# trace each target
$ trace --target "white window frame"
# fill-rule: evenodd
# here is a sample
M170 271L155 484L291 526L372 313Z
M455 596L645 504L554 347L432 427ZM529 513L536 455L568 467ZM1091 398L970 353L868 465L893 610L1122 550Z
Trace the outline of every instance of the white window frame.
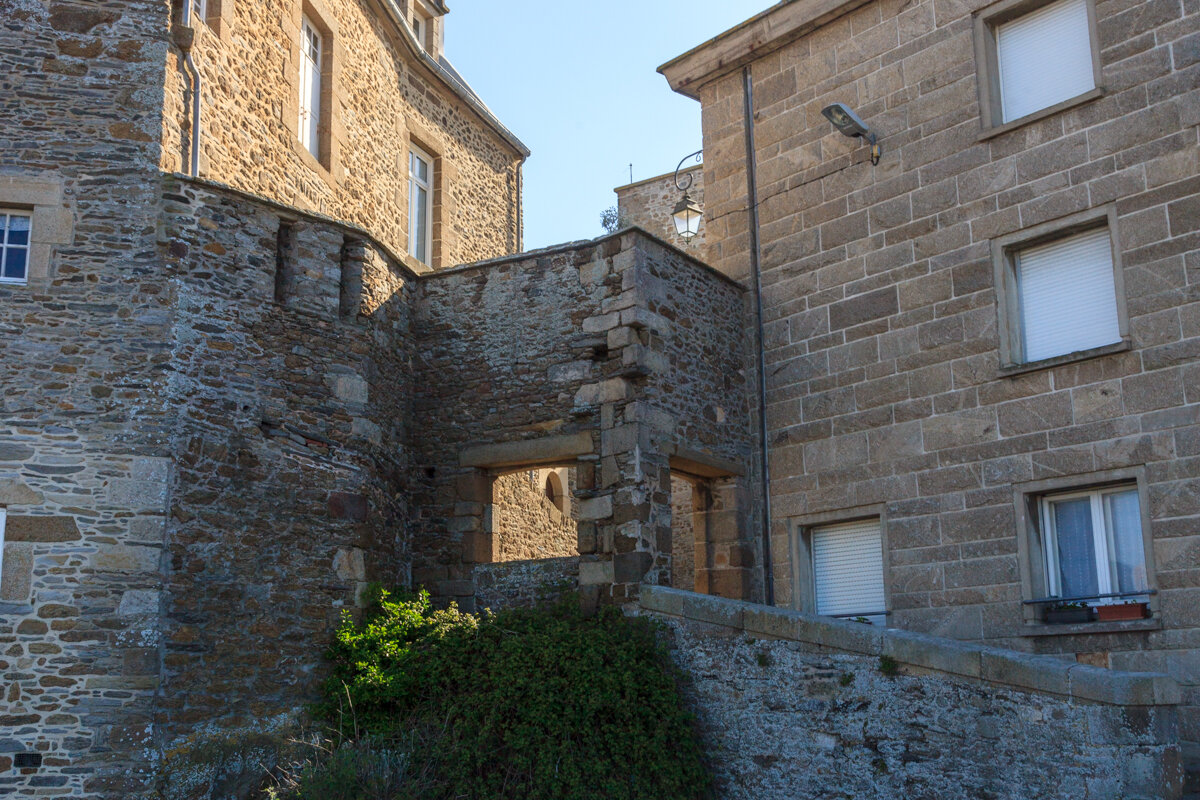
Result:
M1111 524L1104 507L1105 495L1132 492L1139 498L1139 538L1144 548L1145 534L1142 510L1143 499L1135 482L1090 489L1043 494L1038 499L1039 513L1043 534L1043 555L1048 597L1062 597L1056 526L1052 509L1053 503L1089 498L1090 505L1094 550L1096 554L1097 595L1101 595L1145 589L1149 597L1149 566L1143 554L1143 563L1147 573L1146 586L1123 590L1114 586L1112 569L1115 558L1115 539ZM1134 599L1143 595L1131 595L1121 598L1096 598L1093 604L1112 604Z
M315 158L320 160L321 154L320 130L322 109L321 104L322 89L321 82L322 67L326 43L320 29L316 26L308 16L304 14L302 18L300 47L299 102L297 135L303 147ZM315 44L315 56L312 51Z
M3 575L3 567L5 543L5 535L7 511L6 507L0 506L0 581L2 581Z
M433 223L436 179L434 158L425 151L414 144L410 144L409 157L409 253L425 265L432 266L433 244ZM425 219L425 253L417 253L418 233L417 228L419 217L417 210L419 189L424 189L427 203ZM428 167L428 180L422 181L416 174L414 159L422 160Z
M192 10L193 18L198 20L207 24L208 10L208 0L192 0L193 5Z
M27 209L5 208L0 206L0 284L17 285L26 285L29 280L32 256L33 232L33 212ZM23 250L25 254L25 262L24 275L20 278L7 278L2 275L3 263L9 249L16 250ZM26 243L22 245L9 245L8 240L10 221L11 217L21 217L29 220L29 229Z

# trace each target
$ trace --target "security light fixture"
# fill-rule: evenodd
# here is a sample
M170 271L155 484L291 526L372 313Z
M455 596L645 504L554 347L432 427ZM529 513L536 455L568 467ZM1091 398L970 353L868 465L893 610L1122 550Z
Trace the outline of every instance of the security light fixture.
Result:
M691 197L688 191L694 183L694 178L691 172L684 173L681 180L680 172L686 160L693 159L699 164L702 160L702 150L684 157L677 166L674 176L676 187L684 194L674 209L672 215L677 232L685 241L689 241L698 234L703 213L703 209L697 201Z
M822 113L843 135L853 138L866 138L871 147L871 165L877 165L881 154L881 149L877 142L877 137L850 108L842 103L835 103L822 109Z

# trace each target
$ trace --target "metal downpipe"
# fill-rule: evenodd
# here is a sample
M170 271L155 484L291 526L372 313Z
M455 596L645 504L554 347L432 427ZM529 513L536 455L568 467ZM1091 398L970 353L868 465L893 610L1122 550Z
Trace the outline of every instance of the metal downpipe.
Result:
M751 269L754 295L756 334L756 354L758 381L758 411L760 450L760 469L762 496L762 559L766 605L774 605L774 585L771 546L772 509L771 505L768 430L766 415L766 375L761 272L760 228L758 208L757 167L754 132L753 83L751 67L747 65L743 70L744 118Z

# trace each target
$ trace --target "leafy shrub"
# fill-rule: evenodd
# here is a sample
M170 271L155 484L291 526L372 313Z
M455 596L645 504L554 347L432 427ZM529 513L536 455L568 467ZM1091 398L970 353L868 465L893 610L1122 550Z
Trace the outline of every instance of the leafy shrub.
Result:
M474 616L454 609L434 610L426 593L402 599L375 588L371 597L374 607L360 624L345 616L330 652L334 667L320 712L347 736L366 734L386 740L412 731L421 738L432 762L433 786L422 798L570 800L599 797L656 800L708 798L710 783L691 716L682 707L676 671L650 622L609 608L590 618L579 611L577 603L536 610L516 609Z

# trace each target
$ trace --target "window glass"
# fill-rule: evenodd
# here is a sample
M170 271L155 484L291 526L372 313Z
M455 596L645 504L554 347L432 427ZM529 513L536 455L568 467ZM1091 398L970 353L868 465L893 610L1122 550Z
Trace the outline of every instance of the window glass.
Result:
M301 60L299 82L299 114L298 133L301 143L315 157L320 158L319 128L321 111L321 63L323 42L319 33L306 17L303 21L301 39Z
M23 283L27 278L30 234L31 230L31 217L27 214L0 211L0 281Z
M1022 336L1025 361L1034 361L1115 343L1121 340L1110 237L1107 228L1087 232L1019 251L1015 256Z
M1057 534L1057 555L1060 584L1059 596L1072 597L1093 596L1100 593L1096 565L1096 552L1090 499L1085 497L1076 500L1053 502L1054 523Z
M811 537L816 613L824 615L850 617L863 616L877 624L885 623L886 604L883 577L882 543L880 520L876 519L814 528Z
M1123 602L1132 598L1127 593L1144 590L1149 587L1139 495L1135 486L1118 487L1047 496L1043 500L1047 570L1050 580L1049 592L1051 596L1088 599L1095 598L1103 602ZM1103 597L1124 593L1125 597Z
M1141 525L1139 500L1136 490L1129 490L1111 493L1105 496L1105 514L1112 533L1112 552L1113 570L1117 591L1131 591L1144 588L1148 585Z
M1011 121L1084 93L1095 87L1091 45L1086 0L1059 0L996 28L997 62L1004 122Z
M410 228L410 254L428 265L431 260L431 237L432 233L431 206L433 159L413 149L410 153L410 194L409 198Z

